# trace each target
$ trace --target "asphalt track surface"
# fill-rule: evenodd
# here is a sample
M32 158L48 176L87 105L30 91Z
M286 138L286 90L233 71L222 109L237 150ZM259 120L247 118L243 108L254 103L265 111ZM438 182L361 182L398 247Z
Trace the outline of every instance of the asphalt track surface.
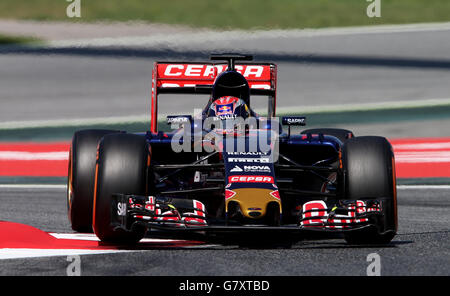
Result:
M357 246L347 245L342 239L325 237L319 240L309 240L301 241L291 247L241 248L231 245L227 246L218 244L196 247L191 249L162 247L151 249L136 250L125 253L90 255L81 255L81 275L156 275L247 276L336 275L366 275L368 265L367 256L372 253L380 255L381 275L450 275L450 251L448 247L450 240L450 187L446 187L399 187L398 194L399 220L399 233L387 247L371 246ZM31 188L0 188L1 203L0 216L3 220L27 224L49 232L68 233L72 232L67 219L66 210L65 189ZM67 256L0 260L0 275L65 275L68 264Z

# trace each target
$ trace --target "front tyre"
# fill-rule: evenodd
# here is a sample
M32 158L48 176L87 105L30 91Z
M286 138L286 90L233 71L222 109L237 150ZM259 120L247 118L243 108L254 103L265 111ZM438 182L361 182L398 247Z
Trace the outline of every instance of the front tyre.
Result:
M147 195L147 181L148 165L150 161L150 149L145 137L132 134L113 134L105 136L99 144L97 165L96 170L96 189L94 198L93 221L93 226L94 232L101 241L113 243L134 243L140 240L145 234L146 229L140 229L132 231L127 231L119 229L115 229L111 224L112 195L116 193L142 195Z
M382 214L376 221L376 227L347 232L346 231L345 238L348 243L357 244L385 244L390 242L396 234L397 228L397 206L396 187L394 153L390 144L384 137L368 136L349 139L345 142L342 151L342 168L344 179L344 197L349 200L376 199L380 201Z
M88 129L75 132L72 139L72 143L70 148L68 172L67 197L67 201L68 217L73 230L79 232L92 232L92 219L94 188L96 157L98 143L103 136L113 133L119 133L119 131L111 130Z

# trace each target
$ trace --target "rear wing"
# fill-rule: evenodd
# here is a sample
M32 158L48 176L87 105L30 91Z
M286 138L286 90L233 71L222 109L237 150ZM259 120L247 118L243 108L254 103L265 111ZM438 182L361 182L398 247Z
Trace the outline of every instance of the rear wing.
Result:
M161 94L211 94L214 81L219 74L227 70L227 63L199 62L155 62L152 75L151 114L151 132L157 133L158 97ZM246 62L233 65L235 69L243 75L249 83L251 96L268 96L268 117L275 117L277 68L275 64L269 63L256 63Z

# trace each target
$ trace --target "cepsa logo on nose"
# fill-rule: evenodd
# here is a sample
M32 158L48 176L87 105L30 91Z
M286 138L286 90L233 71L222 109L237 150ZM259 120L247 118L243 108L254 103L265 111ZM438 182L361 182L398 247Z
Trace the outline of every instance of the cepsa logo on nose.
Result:
M244 175L240 175L242 176L230 176L229 179L229 183L274 183L274 180L272 176Z
M176 77L182 78L185 77L205 77L214 78L218 74L226 70L228 66L222 65L215 65L193 64L168 64L160 70L163 70L160 76L169 78ZM265 68L264 66L254 65L236 65L235 67L237 71L247 78L262 78Z

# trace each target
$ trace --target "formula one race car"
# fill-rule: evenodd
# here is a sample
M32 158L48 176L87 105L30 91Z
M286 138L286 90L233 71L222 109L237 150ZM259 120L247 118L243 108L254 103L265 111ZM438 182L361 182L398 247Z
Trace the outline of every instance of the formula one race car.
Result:
M255 234L268 240L274 239L273 233L301 238L303 234L319 232L340 233L348 243L389 243L397 232L397 211L394 157L391 145L385 138L376 136L355 137L350 130L329 128L297 130L305 124L305 118L298 116L275 117L277 66L270 63L253 63L251 56L232 54L217 54L210 57L213 62L156 62L153 68L150 131L142 133L130 133L112 130L81 130L74 134L70 154L68 181L68 214L73 230L82 232L93 231L101 241L113 243L131 243L139 241L147 233L164 233L173 238L190 234L204 235L205 239L223 234L240 235ZM208 94L206 106L195 114L167 116L166 124L170 124L172 131L159 131L158 102L162 94ZM252 107L251 101L268 97L267 115L261 117Z

